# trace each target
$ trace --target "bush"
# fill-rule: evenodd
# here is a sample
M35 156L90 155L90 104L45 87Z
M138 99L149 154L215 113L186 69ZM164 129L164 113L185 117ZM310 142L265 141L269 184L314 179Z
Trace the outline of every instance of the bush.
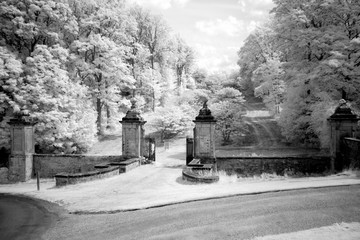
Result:
M217 121L216 130L221 133L222 138L224 146L232 142L231 136L236 133L240 133L247 130L247 125L243 121L242 117L244 113L239 105L228 101L221 101L211 105L211 108L213 115Z

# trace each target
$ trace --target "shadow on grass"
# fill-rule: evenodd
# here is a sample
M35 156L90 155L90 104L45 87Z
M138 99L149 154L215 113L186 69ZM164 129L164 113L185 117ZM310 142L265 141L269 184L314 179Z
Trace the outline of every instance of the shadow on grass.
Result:
M182 176L181 176L177 178L176 181L178 183L182 185L197 185L202 183L191 182L184 180L183 180Z

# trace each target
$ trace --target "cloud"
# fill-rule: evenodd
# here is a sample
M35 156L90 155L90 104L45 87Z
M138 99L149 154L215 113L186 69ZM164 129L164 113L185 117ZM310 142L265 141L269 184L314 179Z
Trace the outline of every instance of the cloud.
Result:
M199 21L195 23L195 27L202 32L212 36L223 33L231 37L239 36L239 35L252 32L256 27L260 25L260 21L254 21L246 22L242 20L238 20L238 19L232 16L230 16L226 19L217 19L213 21Z
M238 3L242 12L247 13L254 16L258 16L261 17L267 15L270 9L275 6L275 5L272 0L238 0Z
M238 4L240 4L245 10L248 7L269 8L267 7L272 6L274 5L273 0L238 0Z
M231 51L236 52L240 50L240 49L243 44L239 45L241 46L229 46L225 48L229 51Z
M153 7L161 9L168 9L176 5L182 7L183 7L191 0L133 0L133 1L142 6L149 7Z
M211 45L206 45L197 43L193 45L193 47L196 53L200 56L205 56L210 54L212 55L217 53L215 52L217 52L215 47Z
M236 36L240 34L245 25L243 21L239 20L232 16L230 16L226 19L217 19L213 21L199 21L195 23L196 28L202 32L203 32L209 35L215 35L220 33L224 33L228 35L229 36Z
M218 72L223 71L231 71L239 68L237 64L236 65L237 57L236 52L233 53L235 54L225 54L217 50L211 46L203 46L201 49L205 51L202 54L199 50L198 45L195 49L199 54L197 58L196 65L200 68L205 69L210 73ZM211 52L205 52L206 49L210 49L213 51Z

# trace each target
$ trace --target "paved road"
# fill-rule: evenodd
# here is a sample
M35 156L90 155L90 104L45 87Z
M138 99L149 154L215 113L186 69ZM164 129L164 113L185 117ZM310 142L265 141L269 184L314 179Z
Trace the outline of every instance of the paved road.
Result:
M68 215L45 235L45 239L174 239L247 239L257 236L297 231L329 225L341 222L360 222L360 186L345 186L320 189L282 192L247 196L243 196L195 202L145 210L112 214L86 215Z
M35 240L41 239L41 235L48 229L57 218L57 214L47 210L50 204L44 201L40 201L18 196L4 195L0 195L0 239L5 240L18 240L22 239L26 240L37 239ZM53 206L50 207L54 210Z

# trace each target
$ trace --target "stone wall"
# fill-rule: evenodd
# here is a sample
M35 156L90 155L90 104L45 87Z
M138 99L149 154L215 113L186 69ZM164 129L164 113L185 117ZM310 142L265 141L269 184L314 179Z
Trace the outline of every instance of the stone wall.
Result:
M217 164L217 168L219 171L223 170L227 172L227 174L236 174L240 176L248 176L259 175L263 173L275 173L279 175L283 175L285 173L305 173L322 173L330 170L331 166L331 158L327 156L321 157L216 157Z
M345 164L344 162L345 167L348 167L352 169L360 169L360 139L352 138L345 138L344 141L345 145L345 149L344 153L345 157Z
M105 168L99 168L89 172L83 173L76 173L72 174L68 173L60 173L55 175L56 183L57 187L66 185L71 184L75 184L83 182L86 182L98 179L101 179L113 176L119 175L119 167L117 166L108 166Z
M58 173L64 172L69 173L76 173L85 172L93 170L95 165L111 163L112 162L118 162L123 160L122 156L108 156L86 155L70 155L40 154L34 154L34 168L33 175L36 171L40 171L41 178L52 178Z

